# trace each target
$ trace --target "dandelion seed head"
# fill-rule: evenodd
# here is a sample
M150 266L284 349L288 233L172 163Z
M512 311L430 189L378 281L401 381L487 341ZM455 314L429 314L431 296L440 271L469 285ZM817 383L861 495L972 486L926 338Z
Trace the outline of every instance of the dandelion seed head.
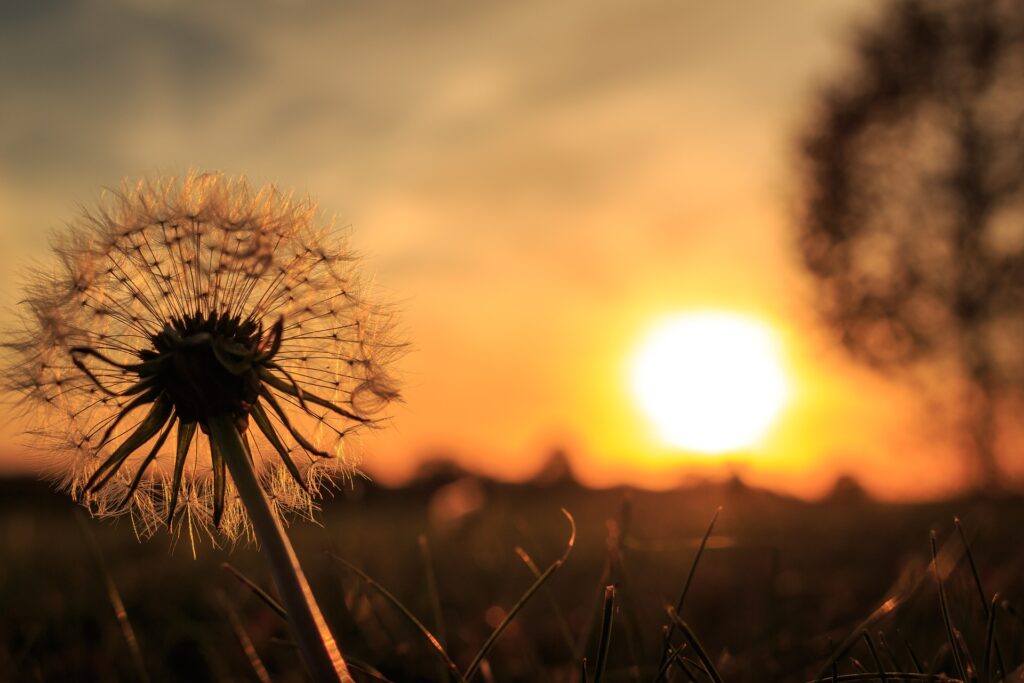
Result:
M245 439L264 490L276 509L312 518L321 483L352 474L357 463L346 443L353 432L378 424L382 409L399 397L390 367L402 347L393 340L392 316L386 308L370 299L358 271L358 262L342 236L308 199L297 199L270 186L252 189L246 181L217 174L191 174L184 178L147 181L108 192L55 242L53 263L32 273L25 290L19 327L6 336L3 373L8 387L20 393L33 421L36 446L55 455L50 460L51 477L99 516L130 514L137 531L144 536L180 517L211 530L216 539L246 535L246 515L228 479L222 495L215 490L216 457L204 432L207 418L230 414Z

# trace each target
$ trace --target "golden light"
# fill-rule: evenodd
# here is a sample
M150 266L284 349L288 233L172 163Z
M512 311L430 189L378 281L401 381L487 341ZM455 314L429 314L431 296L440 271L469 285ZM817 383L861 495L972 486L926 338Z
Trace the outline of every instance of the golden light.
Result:
M787 401L789 386L776 339L770 328L754 319L726 312L700 312L675 316L656 326L641 344L634 358L630 377L635 400L656 427L661 438L671 445L700 453L716 454L733 451L754 445L772 425Z

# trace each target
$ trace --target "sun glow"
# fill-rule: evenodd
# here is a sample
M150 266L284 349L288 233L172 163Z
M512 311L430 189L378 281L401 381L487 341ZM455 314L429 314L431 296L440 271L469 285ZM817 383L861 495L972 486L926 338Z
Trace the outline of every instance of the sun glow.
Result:
M713 454L735 451L755 444L773 424L788 399L789 385L774 334L766 325L753 319L725 312L701 312L675 316L658 324L641 343L632 363L630 379L635 400L657 428L659 436L667 443L690 451Z

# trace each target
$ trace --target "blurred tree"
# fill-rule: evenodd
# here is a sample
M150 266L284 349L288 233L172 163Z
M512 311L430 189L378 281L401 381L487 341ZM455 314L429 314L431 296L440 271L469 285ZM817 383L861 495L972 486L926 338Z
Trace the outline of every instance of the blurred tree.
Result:
M982 485L1000 485L996 448L997 420L1024 389L1024 36L1024 3L1019 0L906 0L889 3L876 22L859 35L851 71L821 93L815 118L801 144L805 186L799 244L803 260L821 288L821 309L849 352L877 368L912 377L950 398Z

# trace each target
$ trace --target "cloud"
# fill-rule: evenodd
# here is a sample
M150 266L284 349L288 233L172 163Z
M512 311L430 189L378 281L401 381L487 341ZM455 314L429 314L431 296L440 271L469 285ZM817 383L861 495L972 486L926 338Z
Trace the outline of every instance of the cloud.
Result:
M810 76L833 56L835 35L823 31L849 16L860 0L824 3L577 0L487 2L298 2L203 3L43 0L33 3L0 3L0 265L7 266L44 253L46 228L58 227L75 215L75 202L92 203L97 187L155 172L218 169L308 192L354 228L354 242L371 254L385 284L408 297L405 314L421 352L410 360L419 384L408 392L412 413L400 438L419 445L442 432L454 441L477 444L503 433L508 450L538 437L556 417L583 433L595 416L565 398L591 389L579 353L612 327L620 340L648 307L735 300L777 307L786 274L786 227L779 214L787 130ZM476 397L490 372L512 384L505 403L485 406ZM15 282L0 280L0 303L16 299ZM454 426L447 411L472 416Z
M155 12L120 3L45 2L28 15L6 16L0 23L0 78L5 94L5 105L0 110L0 163L7 174L22 183L44 183L65 175L109 175L136 163L129 141L142 120L201 120L231 98L231 85L253 73L259 59L237 37L198 16L169 12ZM5 3L8 12L27 3Z

